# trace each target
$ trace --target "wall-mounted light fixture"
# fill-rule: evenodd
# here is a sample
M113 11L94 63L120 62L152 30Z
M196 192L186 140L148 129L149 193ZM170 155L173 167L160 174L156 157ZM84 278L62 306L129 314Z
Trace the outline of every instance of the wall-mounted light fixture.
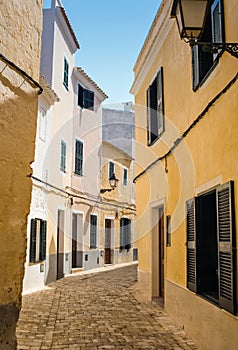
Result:
M171 13L171 17L176 19L180 36L182 40L183 39L187 40L191 47L197 45L202 46L203 51L207 51L215 54L220 50L224 50L226 51L238 59L238 43L229 43L203 42L199 41L203 32L206 19L209 9L211 5L211 0L174 0L173 3Z
M113 175L109 178L109 181L108 179L111 188L107 189L101 189L100 192L102 194L106 192L109 192L113 190L117 187L117 184L119 180L116 178L115 174L111 174Z

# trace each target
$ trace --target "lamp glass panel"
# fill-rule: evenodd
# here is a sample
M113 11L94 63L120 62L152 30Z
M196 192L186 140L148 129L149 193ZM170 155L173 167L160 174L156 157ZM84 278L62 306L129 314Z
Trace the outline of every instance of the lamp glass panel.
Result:
M184 29L188 38L198 38L203 28L208 2L209 1L201 0L181 0L181 5L183 14L184 24Z

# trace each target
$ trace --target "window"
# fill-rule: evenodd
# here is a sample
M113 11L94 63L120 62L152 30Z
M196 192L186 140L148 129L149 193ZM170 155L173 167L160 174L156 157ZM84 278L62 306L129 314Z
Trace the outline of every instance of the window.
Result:
M95 215L90 215L90 247L91 249L95 249L97 245L96 244L97 236L96 238L97 234L97 216Z
M79 84L78 85L78 105L82 108L93 110L94 110L94 94L92 91L85 89Z
M214 66L221 50L217 53L213 54L213 53L203 51L202 46L195 45L192 50L192 62L193 84L193 90L195 91L204 80ZM205 23L204 30L200 40L202 42L217 42L215 43L223 42L223 27L224 29L223 20L223 13L222 0L213 0L212 4Z
M39 136L42 141L46 141L46 134L47 120L47 116L46 111L42 108L41 108L39 116L40 120L39 131Z
M75 148L75 174L83 176L83 143L81 141L77 140L76 139Z
M66 143L63 141L61 141L61 155L60 170L64 172L66 172Z
M30 244L30 262L37 262L42 261L46 259L46 236L47 222L43 220L39 219L32 219L31 222Z
M164 107L163 84L163 70L162 66L158 72L156 77L150 86L147 91L147 118L148 126L147 124L148 138L148 145L152 144L160 137L164 130Z
M131 220L127 218L122 218L120 221L120 250L124 250L125 249L129 250L131 247Z
M63 80L63 84L68 91L68 87L69 73L69 64L66 58L64 58L64 71Z
M115 172L115 164L114 163L110 161L109 164L109 169L108 178L110 179Z
M236 245L234 221L234 215L233 182L229 182L209 192L190 200L186 203L187 211L187 287L191 290L201 295L208 300L232 313L236 312L236 285L235 281L236 269L235 251Z
M128 169L124 168L123 175L123 185L126 186L128 185Z

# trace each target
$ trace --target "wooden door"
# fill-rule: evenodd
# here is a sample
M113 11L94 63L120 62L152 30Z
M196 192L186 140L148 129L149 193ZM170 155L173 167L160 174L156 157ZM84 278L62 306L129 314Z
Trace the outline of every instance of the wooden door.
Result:
M57 229L57 279L63 278L64 276L64 211L62 210L58 210Z
M109 219L105 219L105 249L104 262L105 264L109 264L113 263L111 261L111 220Z
M158 230L159 240L158 238L159 248L158 246L159 250L159 297L164 297L164 280L165 276L164 271L164 229L164 210L162 206L160 209L159 207L159 215Z
M72 216L72 268L76 268L77 266L77 216L78 215L74 214Z

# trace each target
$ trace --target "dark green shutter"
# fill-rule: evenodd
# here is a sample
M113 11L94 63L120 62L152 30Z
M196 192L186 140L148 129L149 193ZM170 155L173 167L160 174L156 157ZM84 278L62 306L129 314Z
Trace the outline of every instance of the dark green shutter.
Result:
M31 219L31 224L30 241L30 262L35 262L36 260L36 237L37 223L37 219Z
M199 48L196 44L192 49L192 70L193 88L194 92L197 88L199 84L199 61L198 50Z
M114 163L110 161L109 164L109 179L112 177L115 172L115 167Z
M191 291L197 292L197 287L196 266L196 230L195 209L195 198L192 199L187 201L186 203L187 221L187 225L186 229L187 233L187 285L188 289L193 290Z
M47 221L43 220L42 220L41 224L40 237L40 252L39 257L41 262L42 261L46 259L46 239L47 225Z
M149 87L146 93L147 103L147 144L149 145L151 144L150 131L150 87Z
M158 137L158 126L159 128L158 121L158 107L157 88L157 76L150 87L150 140L152 144Z
M78 85L78 107L79 105L82 109L83 107L83 99L84 91L83 87L79 84Z
M83 176L83 143L81 141L77 140L76 139L75 146L75 174Z
M157 75L157 103L158 121L158 134L159 136L163 133L164 129L164 97L163 84L164 86L163 79L163 67L161 67Z
M219 300L220 306L231 313L235 313L236 305L236 285L235 281L236 271L236 243L234 219L233 215L234 205L234 185L232 181L221 186L217 190L217 217L218 239L218 255L219 277Z

